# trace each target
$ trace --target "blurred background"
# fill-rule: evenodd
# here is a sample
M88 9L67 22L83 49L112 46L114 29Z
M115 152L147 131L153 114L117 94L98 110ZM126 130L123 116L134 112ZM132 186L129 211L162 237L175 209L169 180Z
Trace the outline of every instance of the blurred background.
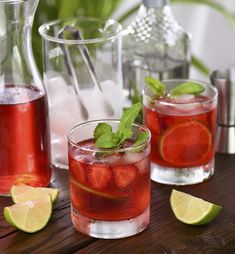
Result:
M235 67L235 0L173 0L170 1L173 12L178 22L188 31L192 33L192 51L194 56L191 70L189 77L202 80L208 80L207 74L210 70L220 68ZM129 1L125 0L65 0L40 0L39 7L36 14L33 31L33 44L35 56L39 69L42 70L41 45L41 40L37 30L40 25L51 20L76 16L82 16L99 17L105 19L111 17L121 22L124 27L131 23L135 16L141 2L140 0L133 0Z

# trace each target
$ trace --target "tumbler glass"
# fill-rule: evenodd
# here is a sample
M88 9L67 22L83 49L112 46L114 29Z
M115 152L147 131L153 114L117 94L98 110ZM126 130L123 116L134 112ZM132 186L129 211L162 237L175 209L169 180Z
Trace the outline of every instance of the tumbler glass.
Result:
M122 112L122 80L121 57L121 25L112 19L107 21L89 18L72 18L74 19L59 20L43 25L38 29L43 39L44 75L44 79L49 99L49 106L51 133L52 155L53 164L60 167L67 167L67 147L66 136L69 129L75 125L88 120L108 118L119 118Z
M160 183L178 185L187 185L202 182L214 174L214 153L216 125L217 89L207 83L190 80L166 80L162 81L169 91L179 84L186 82L196 82L204 87L204 92L199 95L186 95L173 98L156 98L149 87L145 87L143 96L144 112L144 120L145 126L149 128L152 134L151 147L151 159L152 163L151 176L152 180Z
M68 135L68 146L69 168L71 208L71 215L73 224L76 229L83 233L94 237L110 239L121 238L133 235L138 233L145 229L149 224L150 204L150 133L148 129L143 126L134 124L132 128L133 133L133 138L125 142L125 146L121 148L103 149L97 148L94 143L93 134L94 130L98 123L104 122L97 120L80 124L71 129ZM137 146L133 145L134 139L141 132L146 132L148 135L148 139ZM117 129L119 121L115 120L106 120L106 122L112 126L113 130Z

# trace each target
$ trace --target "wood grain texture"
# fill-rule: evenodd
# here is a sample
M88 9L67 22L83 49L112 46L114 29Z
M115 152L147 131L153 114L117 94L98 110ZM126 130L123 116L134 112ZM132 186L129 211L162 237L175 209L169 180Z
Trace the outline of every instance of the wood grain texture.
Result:
M83 254L117 254L124 253L147 254L185 254L212 254L217 253L230 254L235 254L235 155L227 155L217 154L215 175L209 180L203 183L195 185L174 188L191 194L222 206L223 208L219 216L213 221L209 225L197 227L186 225L176 220L170 208L169 199L171 191L173 187L152 182L151 211L151 221L149 227L143 232L135 236L123 239L115 240L101 240L82 235L73 228L70 217L68 174L67 170L55 169L55 180L51 185L60 189L60 195L54 206L52 218L46 228L39 232L34 234L29 234L23 233L7 225L1 213L0 218L0 253L18 254L19 253L68 254L72 253ZM10 198L0 197L0 207L2 212L3 207L11 204Z

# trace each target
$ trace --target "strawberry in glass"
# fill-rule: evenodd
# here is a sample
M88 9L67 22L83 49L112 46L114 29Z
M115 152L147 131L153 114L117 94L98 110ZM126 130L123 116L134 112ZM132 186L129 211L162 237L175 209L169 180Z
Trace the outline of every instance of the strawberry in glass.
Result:
M215 88L205 83L196 81L186 80L169 80L161 82L150 77L146 78L147 86L144 90L143 102L144 106L144 125L150 129L152 135L151 144L151 155L152 167L151 178L155 181L166 184L185 185L201 182L213 175L214 171L214 150L216 126L216 118L217 92Z
M140 232L146 228L149 222L150 188L150 133L147 128L133 123L141 108L141 104L135 104L124 113L121 120L94 121L86 122L75 127L69 132L69 149L68 153L69 159L69 167L70 187L71 209L72 222L76 229L85 234L95 237L112 239L126 237Z

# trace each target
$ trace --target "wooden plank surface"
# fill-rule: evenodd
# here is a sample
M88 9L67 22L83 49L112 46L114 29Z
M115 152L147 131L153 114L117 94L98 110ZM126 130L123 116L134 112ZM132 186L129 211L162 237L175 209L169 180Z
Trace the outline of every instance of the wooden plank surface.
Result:
M62 254L79 253L100 254L133 253L182 254L198 254L222 253L235 254L235 155L227 155L217 154L215 175L209 180L201 184L182 187L176 187L176 189L186 192L222 206L223 208L220 215L211 223L205 226L195 227L186 225L176 220L170 208L169 201L170 193L173 187L152 182L151 211L151 221L149 227L143 232L135 236L123 239L115 240L101 240L82 235L73 228L70 217L68 174L67 170L59 169L55 169L55 179L51 186L60 188L60 195L54 206L52 217L46 228L39 232L34 234L27 234L19 231L10 226L4 221L2 213L3 207L12 204L10 198L0 197L0 254L36 253L51 254L55 253Z

